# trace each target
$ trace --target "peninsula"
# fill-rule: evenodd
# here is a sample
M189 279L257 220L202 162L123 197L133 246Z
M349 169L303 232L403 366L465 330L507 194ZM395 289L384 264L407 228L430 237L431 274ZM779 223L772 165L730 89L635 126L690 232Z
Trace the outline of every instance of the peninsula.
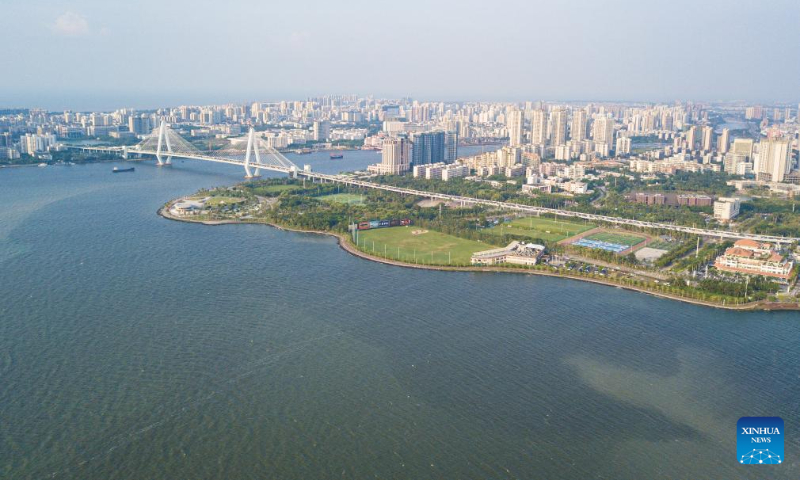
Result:
M736 310L794 310L800 307L794 286L797 278L797 268L780 256L789 273L785 278L726 270L723 260L740 251L749 252L747 240L733 241L699 237L678 232L661 232L646 228L636 229L559 217L515 215L482 206L464 206L401 194L288 179L251 180L235 186L216 188L171 201L158 211L165 218L209 225L259 223L283 229L336 236L342 249L365 259L403 267L456 271L521 273L560 277L633 290L657 296L706 306ZM786 247L758 245L756 249L769 248L773 261Z

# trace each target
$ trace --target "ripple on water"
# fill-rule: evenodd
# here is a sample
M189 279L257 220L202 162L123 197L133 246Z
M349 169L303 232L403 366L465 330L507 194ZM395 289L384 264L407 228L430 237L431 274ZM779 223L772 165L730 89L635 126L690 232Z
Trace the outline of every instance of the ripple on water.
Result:
M420 271L372 263L341 252L331 238L284 232L261 226L208 227L165 221L154 214L166 200L210 186L238 181L239 173L226 167L185 162L167 170L143 166L122 180L108 174L109 165L1 173L0 204L23 206L13 217L0 210L0 243L22 249L0 260L0 383L0 452L3 478L129 478L682 478L751 478L754 472L729 465L736 419L744 415L779 415L789 424L797 420L798 327L794 313L732 313L686 305L598 285L531 276ZM796 478L796 466L786 462L773 478ZM310 159L321 168L335 168L323 159ZM787 450L800 445L789 437ZM747 394L757 383L760 395Z

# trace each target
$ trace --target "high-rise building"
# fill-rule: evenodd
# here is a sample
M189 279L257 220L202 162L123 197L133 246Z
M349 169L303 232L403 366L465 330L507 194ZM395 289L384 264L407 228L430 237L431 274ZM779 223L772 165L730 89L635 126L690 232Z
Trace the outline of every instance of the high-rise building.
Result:
M759 106L752 106L746 108L745 113L745 119L762 119L764 115L763 107Z
M385 140L382 145L382 161L381 163L368 166L368 171L384 175L398 175L410 171L411 143L407 137L398 137L396 138L390 138Z
M570 139L577 141L584 141L587 137L587 115L586 111L581 109L582 110L574 110L572 118L571 126Z
M744 166L747 162L747 155L730 152L724 155L723 162L723 168L726 173L733 175L740 175L744 174L745 166Z
M431 132L417 133L413 135L412 140L413 145L411 163L414 165L437 163L445 161L445 132Z
M729 129L724 127L721 134L718 138L717 143L717 151L723 154L728 152L730 146Z
M315 121L313 124L313 141L327 141L330 137L330 123L326 121Z
M547 136L547 118L544 109L537 109L532 112L531 119L531 142L533 145L542 146L546 144Z
M789 172L791 167L791 141L786 138L773 138L760 142L758 155L754 167L757 180L773 182L783 182L785 177Z
M445 139L444 162L449 164L454 162L458 157L458 140L459 136L457 132L445 132Z
M602 144L610 148L614 140L614 119L605 116L601 116L595 120L592 126L592 130L593 140L595 144Z
M625 155L630 154L631 150L631 139L627 137L620 137L616 139L615 152L616 156Z
M27 134L20 137L19 142L20 151L25 154L32 155L38 152L43 152L48 150L51 146L55 145L55 136L51 134Z
M732 147L730 151L733 153L745 155L745 157L749 160L753 158L754 141L751 139L738 138L733 141Z
M699 134L697 126L691 126L686 133L686 149L691 151L696 149L696 147L699 142Z
M564 145L566 142L567 134L567 111L561 108L556 108L551 113L552 130L551 133L551 144L554 146Z
M220 111L213 109L203 109L200 115L200 119L201 123L205 124L210 125L221 123L222 116Z
M148 134L152 131L152 125L151 127L150 117L143 115L138 116L134 115L128 118L128 125L129 131L137 135Z
M516 109L507 112L506 123L509 134L509 146L518 146L522 144L523 134L523 111Z
M714 145L713 142L713 127L709 126L704 126L702 129L702 150L707 152L712 150Z

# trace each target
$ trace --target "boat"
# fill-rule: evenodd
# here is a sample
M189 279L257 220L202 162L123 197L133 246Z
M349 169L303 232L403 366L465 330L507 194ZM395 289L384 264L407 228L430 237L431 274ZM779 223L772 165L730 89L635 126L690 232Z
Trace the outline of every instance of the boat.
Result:
M40 163L37 165L39 168L43 168L48 166L47 163Z
M133 172L135 169L135 167L125 168L114 167L112 170L112 173L118 173L129 172Z
M330 156L329 154L330 159L342 159L344 155L341 153L330 153Z

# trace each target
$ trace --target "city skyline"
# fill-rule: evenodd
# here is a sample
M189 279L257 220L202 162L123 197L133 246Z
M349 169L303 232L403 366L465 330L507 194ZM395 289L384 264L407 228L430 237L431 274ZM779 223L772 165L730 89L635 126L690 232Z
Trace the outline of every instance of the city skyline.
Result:
M676 100L699 101L797 102L800 89L800 65L789 59L800 56L800 33L795 27L800 8L796 2L782 1L763 6L742 2L665 2L643 5L627 0L604 4L575 0L556 5L542 2L501 2L489 6L476 2L423 4L419 1L376 6L358 1L332 5L318 1L269 6L243 0L223 5L144 1L133 5L111 5L93 0L67 2L43 1L34 6L14 0L3 6L6 13L0 21L0 39L9 46L7 62L16 68L0 79L0 108L33 107L55 110L105 110L122 107L151 108L168 105L266 101L334 93L456 101L639 101L668 102Z
M257 0L1 0L0 27L4 67L0 79L0 313L0 425L1 472L9 479L199 478L616 478L752 478L759 470L775 477L796 469L800 438L782 435L798 425L800 314L800 0L450 0L265 2Z

